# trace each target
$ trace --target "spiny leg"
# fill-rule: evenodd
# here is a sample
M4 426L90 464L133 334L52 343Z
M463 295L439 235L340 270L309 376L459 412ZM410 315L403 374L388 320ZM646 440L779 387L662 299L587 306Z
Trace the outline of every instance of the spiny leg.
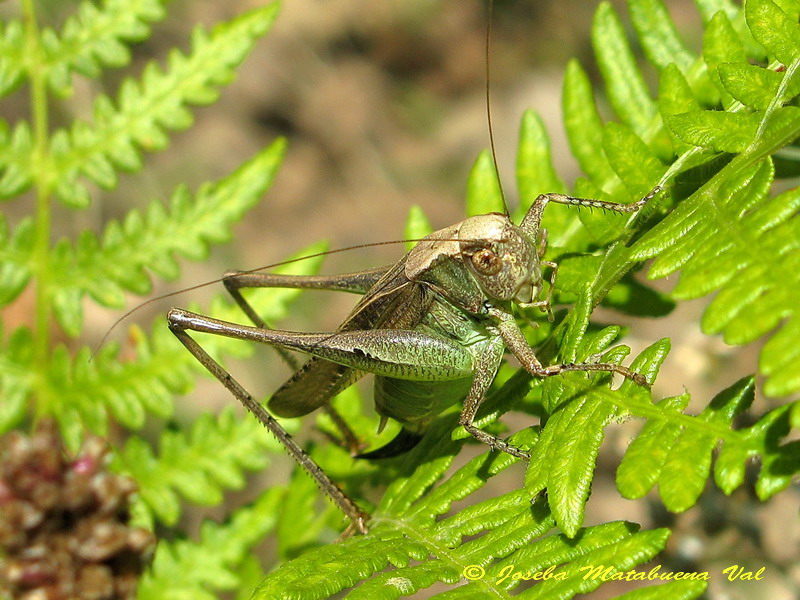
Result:
M226 289L240 308L256 326L265 329L270 328L239 291L248 288L271 288L276 287L341 291L364 294L390 267L379 268L354 273L329 276L323 275L300 276L234 271L225 274L223 280ZM364 449L364 445L358 438L343 418L330 404L326 402L321 409L327 414L341 434L342 440L333 440L342 446L352 455L356 455ZM297 371L302 365L293 354L283 348L273 347L292 370Z
M643 386L650 387L643 375L634 372L626 367L610 363L596 363L566 364L543 366L538 359L514 320L512 315L493 307L488 313L499 320L498 330L505 345L515 356L526 370L534 376L543 377L555 376L568 371L596 371L617 373ZM478 428L473 422L477 412L493 379L502 357L503 346L498 344L499 354L495 347L476 358L473 383L465 401L458 423L474 437L494 449L500 450L519 458L530 460L530 454Z
M617 373L644 387L649 387L649 384L644 376L623 366L610 363L588 363L562 364L543 366L530 346L511 315L493 308L489 313L501 320L498 326L500 334L506 345L526 370L534 376L547 377L570 371L595 371Z
M323 275L303 276L285 275L266 273L255 273L244 271L232 271L225 274L223 280L226 289L240 307L257 327L268 328L264 322L242 295L239 290L247 288L280 288L311 289L348 292L352 293L363 294L385 274L390 267L385 266L379 268L352 273L329 276Z
M638 211L662 191L662 186L655 186L646 196L635 202L628 204L592 199L584 199L556 193L544 194L537 197L529 209L520 226L532 239L536 238L539 234L544 209L549 202L581 207L594 208L599 208L619 213L632 213Z
M229 390L278 440L292 457L305 469L318 485L350 520L352 525L348 529L354 528L361 533L367 533L366 521L370 518L358 505L337 486L319 466L294 440L288 432L217 362L187 333L187 329L191 329L191 318L184 318L192 314L178 309L172 309L168 315L168 322L171 331L201 364Z
M478 440L493 449L502 451L519 458L530 460L530 454L487 432L474 425L474 420L478 409L485 397L486 393L494 378L503 356L503 344L498 344L488 347L486 351L477 357L474 367L474 378L470 389L464 402L462 411L459 418L459 423L469 433Z

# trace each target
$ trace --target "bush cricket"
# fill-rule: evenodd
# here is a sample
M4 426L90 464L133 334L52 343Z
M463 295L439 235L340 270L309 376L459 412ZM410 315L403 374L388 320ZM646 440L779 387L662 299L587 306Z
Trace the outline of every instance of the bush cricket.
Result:
M168 311L168 326L186 348L251 412L269 429L342 511L357 531L366 532L367 515L339 488L277 422L221 365L189 335L190 330L268 344L282 351L296 351L312 356L268 401L270 412L282 417L299 417L322 407L366 373L375 374L374 405L384 424L389 417L401 423L401 433L386 446L359 456L363 458L383 458L398 455L412 448L420 439L428 423L444 409L463 400L459 423L475 438L493 448L527 460L529 454L476 427L472 422L507 349L533 377L552 377L568 371L605 371L619 374L641 385L648 385L643 376L617 364L595 363L542 365L515 322L511 306L536 307L551 315L550 301L558 265L544 260L546 233L540 228L544 207L550 202L627 213L638 211L661 190L657 187L642 199L631 204L582 199L559 194L543 194L535 200L519 226L500 212L475 216L429 234L393 266L334 276L295 276L248 272L226 274L223 279L226 289L254 324L250 326L222 321L177 308ZM353 292L364 296L334 333L305 333L269 329L239 291L251 287L284 287ZM543 265L552 268L549 290L543 299ZM353 437L341 419L334 419L346 441Z
M331 276L288 276L251 271L227 273L223 278L225 288L252 322L251 326L222 321L177 308L168 311L168 326L194 357L273 433L291 455L350 520L348 530L366 533L369 516L351 499L327 475L269 413L282 417L299 417L321 408L327 411L354 455L359 442L328 402L367 373L374 374L374 399L381 430L390 417L403 427L395 439L379 449L356 456L370 459L387 458L407 452L418 443L432 419L449 407L463 400L459 424L478 440L495 449L526 460L531 455L473 425L475 416L507 349L533 377L548 377L571 371L604 371L618 374L646 387L645 377L617 364L599 363L542 365L513 318L512 306L537 307L552 318L551 299L558 265L543 259L547 246L546 231L541 228L542 213L549 202L626 213L636 212L661 191L658 186L642 199L631 204L577 198L561 194L544 194L535 199L519 226L513 223L506 212L474 216L429 234L395 264L377 269ZM363 296L334 333L306 333L269 329L239 290L255 287L283 287L352 292ZM193 339L188 332L208 333L273 345L295 372L268 401L269 412ZM491 1L486 36L486 105L491 147L494 156L489 87L489 53L491 30ZM289 351L296 351L312 357L301 367ZM551 268L550 286L544 294L543 266Z

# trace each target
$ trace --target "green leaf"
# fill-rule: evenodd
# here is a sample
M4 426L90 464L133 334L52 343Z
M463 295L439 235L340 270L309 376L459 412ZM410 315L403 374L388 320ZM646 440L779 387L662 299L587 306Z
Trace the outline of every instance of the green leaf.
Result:
M520 198L520 218L530 207L533 202L541 193L566 193L566 187L555 171L552 164L551 145L541 118L535 112L528 110L523 115L520 127L516 174Z
M284 497L284 501L278 510L277 523L278 554L282 559L287 560L301 554L308 548L315 544L326 525L324 511L321 515L316 506L318 499L318 489L314 480L302 469L296 469ZM337 513L337 517L342 520L341 513ZM336 509L329 505L329 509Z
M553 515L562 530L570 537L575 535L583 520L583 507L587 499L598 450L603 439L605 426L623 411L630 410L629 400L639 395L636 384L627 382L617 391L600 384L604 378L603 373L588 380L584 374L570 373L544 381L545 393L562 399L556 403L544 403L549 415L538 442L531 452L537 458L529 464L524 485L532 495L546 488ZM571 328L575 332L565 334L563 359L567 362L581 362L603 350L618 334L613 329L595 339L581 337L582 342L572 341L580 330L586 328L586 321L581 322L580 315L585 313L587 304L583 301L572 314L575 323ZM652 381L665 357L667 345L665 341L659 348L655 346L641 354L632 367ZM602 360L616 362L607 356Z
M793 217L800 206L800 195L792 191L770 198L768 193L772 183L773 170L770 163L764 162L757 168L728 175L725 185L719 189L706 188L685 202L656 228L642 238L633 253L634 257L641 258L659 253L651 269L650 278L661 277L682 267L681 278L673 293L679 299L694 298L720 290L703 316L703 329L710 333L722 332L729 343L749 343L776 327L783 320L785 326L794 327L795 311L788 307L800 306L800 282L792 265L800 259L800 250L796 243L798 222ZM768 378L764 390L768 395L785 395L798 388L798 367L767 345L759 367L766 374L775 374L776 379ZM785 337L779 335L776 344L785 348Z
M7 95L23 80L25 63L24 59L25 45L23 24L18 20L9 20L0 23L0 97Z
M467 184L466 212L468 216L480 215L490 212L505 212L504 203L498 180L496 168L490 151L482 151L471 170Z
M564 124L572 153L578 161L582 170L598 185L602 182L613 179L615 175L602 151L603 125L596 108L590 80L577 61L573 60L568 63L565 75L562 97Z
M703 57L712 80L722 94L723 104L727 110L732 106L732 100L722 84L719 75L719 65L740 63L746 64L747 58L743 41L736 31L727 14L721 11L712 18L707 29L704 34Z
M611 165L614 170L626 186L630 194L638 200L650 191L653 181L658 181L665 169L659 159L648 147L641 138L634 133L629 127L612 122L607 124L604 130L603 141L603 147Z
M214 600L218 596L211 591L233 590L242 582L237 570L248 560L252 550L275 525L277 510L283 500L283 490L275 486L260 496L253 505L239 509L228 523L220 524L209 521L204 522L201 528L199 543L188 540L160 541L152 565L139 583L136 596L142 600L171 600L177 598L189 598L201 600Z
M597 61L604 79L608 96L617 115L637 134L642 135L650 128L652 119L657 115L657 108L648 91L642 75L637 67L635 58L626 38L624 29L616 13L607 1L599 6L595 16L592 32L592 43L597 57Z
M63 241L57 248L51 266L56 314L65 330L72 335L77 335L82 327L81 299L89 294L98 304L121 308L125 299L124 291L130 291L143 295L151 291L149 270L166 279L175 279L180 271L174 256L178 254L197 260L205 259L210 245L230 240L232 226L259 201L272 182L285 150L285 141L279 140L246 162L233 173L215 183L203 185L193 197L182 186L173 194L168 211L160 201L153 201L144 213L131 210L122 224L111 220L100 240L87 230L73 248Z
M617 543L599 548L582 556L572 564L567 579L563 581L549 581L534 589L530 597L535 599L568 598L577 593L586 593L598 588L602 582L601 574L624 573L636 565L651 558L664 548L669 534L668 529L655 530L635 533Z
M718 66L718 71L722 84L732 97L748 107L758 110L766 110L774 101L779 92L784 75L758 66L741 63L723 63ZM797 83L792 89L787 91L785 99L779 99L780 103L798 94Z
M711 454L717 443L716 438L699 431L688 431L679 436L676 443L667 457L659 479L659 492L666 508L672 512L683 512L695 504L704 488L710 471L711 461Z
M674 134L682 140L691 145L710 148L717 152L727 152L736 153L745 151L753 139L759 127L759 119L757 114L736 114L718 111L693 111L668 118L667 123Z
M263 470L269 461L267 452L280 452L281 445L251 416L236 418L231 407L216 418L207 413L200 416L188 432L165 430L160 439L160 454L154 455L150 447L137 437L132 437L114 457L114 470L130 475L137 481L142 502L156 518L168 525L175 525L179 515L178 493L195 504L214 505L220 502L223 489L241 489L244 484L244 470Z
M10 231L4 215L0 214L0 306L7 305L17 298L27 284L31 276L31 257L34 241L34 224L31 218L24 219L14 230Z
M657 485L666 506L679 512L696 503L711 474L726 494L744 484L747 465L760 462L755 492L764 499L790 486L800 468L800 444L795 439L800 403L779 405L737 429L731 424L753 401L753 378L746 378L721 393L696 417L684 413L689 394L659 401L630 379L613 388L609 373L571 372L533 381L527 372L504 363L475 423L493 434L507 431L496 419L511 409L540 421L512 419L511 445L534 452L523 487L500 495L485 492L487 482L499 473L523 478L519 459L486 450L456 470L452 465L464 441L475 442L458 423L457 404L431 422L427 435L409 455L375 465L355 461L333 445L316 446L309 453L355 500L374 514L368 535L320 548L343 519L329 503L319 510L319 494L306 474L294 473L288 488L270 492L252 508L234 510L226 526L205 525L199 541L161 542L155 565L140 587L140 597L210 598L236 587L239 598L264 569L247 555L263 534L276 528L283 564L263 581L255 597L309 597L391 598L417 596L435 585L453 586L441 598L527 597L567 598L590 593L603 583L582 571L600 565L624 572L664 549L667 531L639 532L635 524L613 522L583 529L584 512L606 425L627 417L645 420L616 473L621 494L639 498ZM543 365L559 361L620 364L630 350L612 346L623 328L590 325L592 309L600 303L635 314L666 314L675 301L715 294L702 322L705 332L721 332L728 342L746 343L767 337L759 365L767 395L800 390L799 299L798 193L776 192L800 132L797 2L748 1L747 18L728 0L697 0L706 28L702 60L686 49L662 0L630 0L636 36L659 81L659 99L652 100L646 81L653 81L608 2L597 10L593 39L609 102L600 118L590 80L576 62L568 68L563 95L568 140L586 175L575 183L575 195L622 202L640 198L657 182L668 189L639 216L625 218L549 205L542 223L551 230L547 259L558 261L557 301L577 303L527 335ZM114 467L138 478L141 490L132 511L139 523L175 525L183 502L218 503L226 490L242 487L247 471L261 469L279 447L254 419L203 415L187 428L172 424L159 438L158 451L131 431L174 414L174 395L188 391L196 373L204 370L161 323L150 335L132 327L125 350L106 346L89 362L89 350L71 345L48 349L46 338L16 324L0 350L0 429L54 415L70 448L90 430L101 433L123 427L128 442L114 454ZM71 335L80 332L85 298L106 306L121 306L127 293L149 293L151 273L167 279L178 275L178 256L202 260L210 244L228 240L232 223L263 194L283 151L280 141L232 175L193 194L180 187L167 207L159 201L108 226L100 236L87 232L50 245L47 216L0 223L0 300L12 302L36 276L39 321L50 310ZM119 170L140 170L143 151L163 148L171 132L191 124L190 106L212 101L275 14L270 5L195 36L190 54L173 53L166 68L149 65L138 81L126 80L114 98L96 98L91 122L75 122L44 140L25 123L0 125L0 195L12 196L35 184L40 210L51 189L71 207L89 204L89 186L114 186ZM43 78L53 92L68 93L74 72L89 75L128 61L128 44L142 38L164 12L156 0L85 2L60 32L11 21L0 26L0 91L12 91L30 74ZM541 192L567 191L553 168L549 140L539 117L528 111L520 129L517 179L524 208ZM503 209L494 167L486 152L479 157L468 185L470 215ZM297 290L254 289L246 295L269 324L285 315ZM627 598L696 597L706 589L703 581L682 581L630 592ZM631 274L645 258L653 258L651 278L681 271L670 299L638 283ZM635 357L629 367L652 383L670 346L662 339ZM362 413L355 389L334 403L359 435L378 420ZM214 357L246 356L253 345L198 333L197 339ZM523 588L514 567L561 570L568 577ZM431 231L427 218L413 208L405 235L417 238ZM230 302L215 301L208 313L237 323L244 318ZM485 568L483 579L466 582L465 566ZM772 56L789 62L768 64L746 25ZM312 272L316 261L287 265L287 272ZM783 169L773 170L770 156L780 152ZM378 498L373 486L388 485ZM520 317L541 317L534 309Z
M407 218L404 233L404 237L409 240L418 240L425 237L433 231L430 222L421 207L417 205L412 205ZM410 241L406 243L406 250L409 251L416 245L417 241Z
M659 0L630 0L629 5L631 19L641 41L648 60L661 70L671 64L675 64L681 71L687 71L694 61L694 56L686 48L679 36L676 28L664 4Z
M76 72L96 79L103 67L122 67L130 62L130 52L124 44L144 40L150 33L149 24L164 19L165 12L162 6L168 0L104 0L101 6L85 1L79 5L77 14L66 21L59 36L51 30L44 30L42 40L45 51L43 70L51 88L63 98L72 93L71 73Z
M746 0L745 5L745 16L749 27L755 39L773 56L783 64L787 65L800 60L800 27L797 22L796 13L793 20L777 5L770 0Z
M791 320L783 324L781 329L767 340L762 349L759 367L762 372L769 377L766 390L777 395L783 395L783 391L800 389L800 373L796 367L797 363L800 358L800 347L795 343L800 333L800 320L795 316Z
M689 600L701 597L706 590L707 584L701 580L681 580L677 581L671 581L665 584L655 585L634 590L616 597L616 600L659 600L662 598L669 598L672 600Z
M286 597L327 598L347 588L351 598L395 598L412 595L438 582L454 585L462 581L462 573L483 573L482 577L443 594L443 598L485 597L487 593L502 598L519 586L521 580L508 576L516 565L525 565L525 570L544 571L550 567L567 575L569 582L549 581L531 591L542 597L561 597L565 589L588 591L601 586L601 578L584 581L582 567L603 563L624 571L645 560L663 547L666 537L663 531L636 533L636 526L624 523L611 523L582 530L572 541L561 535L546 535L554 523L541 499L531 504L527 494L516 491L473 503L461 511L445 516L455 500L467 498L485 485L486 480L517 462L511 457L488 452L474 458L438 485L432 486L452 460L452 455L440 462L442 433L436 432L435 437L427 436L415 450L413 460L405 460L402 467L407 475L394 483L384 496L384 502L376 512L368 535L347 539L336 545L311 550L283 565L264 579L253 595L253 599ZM432 461L438 465L434 472L426 467Z
M180 344L168 329L165 320L156 325L149 339L136 327L129 333L135 344L135 358L121 362L117 347L109 345L94 355L85 347L71 358L63 348L57 349L51 366L42 379L51 393L39 399L37 408L43 414L53 415L58 419L69 448L76 450L85 428L99 434L106 432L109 413L127 427L135 429L142 427L146 413L166 417L173 413L174 394L189 392L194 373L206 371ZM293 289L256 289L247 296L252 306L269 323L286 317L289 303L297 297L299 290ZM254 345L219 336L207 336L202 339L203 347L216 358L223 355L246 356L253 352ZM14 374L13 389L33 379L35 365L31 363L28 352L9 353L6 358L9 372ZM218 299L211 304L210 316L229 321L242 320L243 315L230 301ZM288 274L311 274L319 268L321 256L293 262L278 268L276 272ZM300 255L317 254L318 244Z
M0 396L2 400L0 404L0 433L5 433L19 424L25 417L29 399L34 387L34 378L32 369L34 346L32 335L29 329L20 326L6 339L0 337ZM4 331L0 331L4 335Z
M560 344L560 358L565 363L575 362L577 358L578 347L582 341L586 331L593 306L591 302L591 296L586 285L583 288L580 292L579 298L570 314L568 327L565 331Z
M762 456L762 464L756 483L756 491L760 499L765 500L790 485L792 480L800 470L797 459L798 453L798 443L784 439L791 431L791 411L796 405L787 404L770 411L752 426L739 432L739 437L726 440L720 451L715 468L715 481L726 494L730 494L744 482L746 465L754 458Z
M613 405L602 403L599 398L587 397L582 402L574 401L557 413L548 423L547 428L556 428L554 434L560 445L559 456L554 458L552 471L549 476L548 495L556 522L568 537L574 537L583 523L585 502L588 498L591 479L600 445L604 437L603 429L615 412Z
M112 187L116 182L115 167L137 171L140 167L139 149L151 151L163 149L168 141L165 130L185 129L192 121L186 106L207 104L218 98L218 88L229 83L233 79L235 67L239 65L256 42L270 27L277 13L277 4L271 4L251 11L215 27L210 35L197 28L192 38L192 50L188 57L174 50L170 55L167 70L163 71L154 63L147 64L139 83L130 79L124 80L115 103L104 96L99 96L94 105L94 122L90 124L77 121L69 131L59 130L53 136L53 168L56 178L55 193L65 204L75 207L85 207L89 197L79 178L82 174L103 187ZM26 171L31 169L30 165L17 167Z
M661 115L664 119L676 114L700 110L700 104L694 96L687 80L675 65L668 65L660 72L659 93L658 103Z
M727 494L743 483L745 461L758 454L771 455L767 443L776 443L779 436L786 435L786 430L780 433L770 426L786 410L772 412L760 423L746 431L734 431L729 427L733 419L749 407L753 399L753 378L746 377L718 394L701 414L691 419L682 414L689 400L688 394L664 400L653 406L660 415L643 405L632 410L648 416L648 422L634 441L630 444L617 472L617 487L626 498L642 498L657 482L665 507L674 512L681 512L694 505L705 486L711 465L712 452L721 439L724 443L715 468L715 479ZM768 430L772 430L770 442L764 438Z
M687 80L675 65L669 65L660 72L658 105L662 120L667 121L672 115L700 110L701 106L698 100L694 95ZM676 152L686 152L691 146L683 142L670 130L673 146Z
M644 497L657 482L661 470L669 455L671 449L681 432L681 426L676 423L671 423L666 419L650 419L643 427L639 434L630 444L616 472L616 484L619 491L625 498L634 499ZM660 412L666 416L672 413L680 415L689 403L689 394L664 399L657 403Z
M30 186L32 180L32 176L29 162L31 161L33 153L33 142L30 128L27 123L20 123L14 129L10 139L4 121L0 135L0 169L3 173L0 177L0 198L7 199L20 194Z

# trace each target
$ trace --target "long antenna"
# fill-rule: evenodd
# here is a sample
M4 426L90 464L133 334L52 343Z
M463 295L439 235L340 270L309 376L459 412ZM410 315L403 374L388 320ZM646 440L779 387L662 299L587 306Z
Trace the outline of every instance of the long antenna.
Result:
M226 277L220 277L151 298L138 304L126 312L116 320L106 332L92 353L93 358L119 324L138 311L151 304L192 291L223 282ZM242 275L255 273L269 269L309 259L363 248L403 243L410 241L421 241L421 238L416 240L394 240L361 244L330 250L323 251L254 268L236 273Z
M359 244L310 254L242 271L237 271L236 275L246 275L305 260L359 249L412 242L421 242L426 238L409 238L411 239L393 240ZM114 330L124 321L133 314L147 306L165 299L223 282L226 277L220 277L151 298L138 304L123 314L111 325L93 351L90 357L90 361L94 358ZM454 238L437 238L436 242L452 241L464 244L475 243L480 243L485 240L478 240Z
M494 0L489 0L488 7L485 47L485 64L486 84L485 88L487 120L491 153L496 177L504 210L506 216L510 216L503 188L496 151L493 129L491 103L491 37L493 21L493 14Z

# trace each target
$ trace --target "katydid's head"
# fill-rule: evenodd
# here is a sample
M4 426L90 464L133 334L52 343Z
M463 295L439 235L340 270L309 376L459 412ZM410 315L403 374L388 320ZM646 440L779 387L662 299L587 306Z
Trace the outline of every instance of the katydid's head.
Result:
M492 213L469 218L462 222L458 234L459 239L466 240L460 244L462 256L482 290L490 298L503 301L512 301L519 304L529 304L537 300L542 287L542 278L539 257L534 247L522 229L514 224L507 216L499 213Z

